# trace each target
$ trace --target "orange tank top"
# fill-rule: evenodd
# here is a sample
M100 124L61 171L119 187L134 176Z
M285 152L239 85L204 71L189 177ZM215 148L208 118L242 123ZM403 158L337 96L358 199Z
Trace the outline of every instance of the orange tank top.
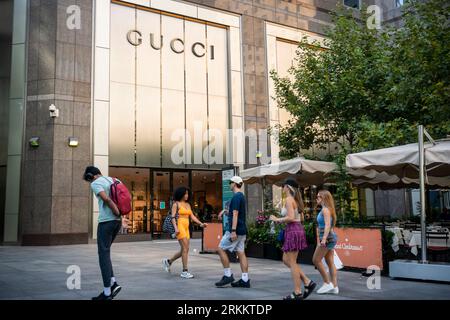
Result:
M182 218L190 218L188 217L192 214L192 210L184 208L183 206L179 205L179 211L178 209L179 217Z

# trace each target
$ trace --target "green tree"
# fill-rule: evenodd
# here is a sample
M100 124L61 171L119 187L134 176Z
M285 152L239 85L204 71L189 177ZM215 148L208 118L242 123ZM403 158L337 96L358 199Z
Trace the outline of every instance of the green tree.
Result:
M404 128L405 138L409 135L411 141L416 141L417 130L410 130L420 124L426 125L428 130L438 138L447 135L450 129L450 2L439 0L411 0L406 2L403 16L404 27L392 31L392 49L387 51L388 55L388 72L385 77L385 87L380 98L384 100L382 112L385 116L373 120L378 123L396 121L393 126ZM396 141L390 141L391 145Z
M301 155L301 150L313 147L326 148L331 141L337 143L335 161L341 169L338 175L338 192L343 210L348 211L350 207L350 179L346 175L343 160L347 153L396 145L417 141L417 124L425 125L434 138L441 138L450 132L450 64L449 2L410 0L404 6L403 24L401 28L384 27L380 30L368 28L366 9L362 9L359 17L355 18L351 11L340 8L333 14L334 27L327 30L323 50L317 42L310 44L306 37L300 42L294 67L289 70L293 79L279 77L275 71L270 72L275 84L275 97L279 107L286 109L293 117L284 127L277 126L281 157L290 158Z
M397 29L387 28L383 31L388 37L385 60L386 66L382 79L384 85L381 89L378 98L377 108L361 122L357 143L358 149L368 150L413 142L417 141L417 125L424 124L433 137L438 138L445 137L450 131L450 2L437 0L410 0L405 3L403 14L403 26Z
M352 198L350 179L345 170L345 154L354 150L362 123L370 110L379 109L377 96L383 85L382 79L386 66L384 62L387 38L385 33L380 33L374 29L368 29L367 24L359 22L351 16L351 12L341 8L333 17L335 27L327 31L327 37L323 45L327 49L321 49L318 42L309 43L307 38L303 38L298 48L295 64L289 71L293 79L279 77L276 73L272 72L275 85L276 100L279 106L286 109L293 116L285 127L277 126L281 157L290 158L300 155L300 149L309 149L313 146L320 148L326 148L330 142L338 145L334 159L339 169L336 178L338 210L341 220L353 215L351 207ZM361 18L368 18L364 13Z
M382 78L386 67L383 59L385 59L386 37L380 35L377 30L368 29L365 23L360 23L351 16L347 11L342 10L334 15L334 23L335 27L327 31L327 37L324 43L326 50L320 50L318 42L308 43L308 38L303 38L298 48L295 65L289 71L293 78L293 82L286 78L282 78L272 71L275 87L276 98L278 105L291 113L292 118L286 126L277 128L279 132L280 153L282 157L290 158L298 155L301 149L309 149L314 145L318 147L324 147L331 142L349 144L351 150L354 148L361 122L371 109L378 109L376 97L383 86Z

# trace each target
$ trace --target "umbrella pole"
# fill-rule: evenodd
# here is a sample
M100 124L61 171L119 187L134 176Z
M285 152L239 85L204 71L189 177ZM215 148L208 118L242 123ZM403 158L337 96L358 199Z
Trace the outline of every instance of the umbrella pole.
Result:
M261 178L262 194L262 210L264 211L266 209L265 206L266 201L265 196L266 189L265 191L266 184L265 181L265 177L263 177Z
M425 163L424 140L424 129L423 125L419 125L418 130L418 136L419 158L419 164L420 186L420 195L421 217L421 262L426 264L427 260L427 250L426 245L427 247L426 234L426 225L425 194Z

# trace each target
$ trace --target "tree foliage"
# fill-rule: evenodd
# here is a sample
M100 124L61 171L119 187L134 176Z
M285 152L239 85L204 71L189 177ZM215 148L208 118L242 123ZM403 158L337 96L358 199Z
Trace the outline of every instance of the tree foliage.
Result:
M342 211L350 211L351 203L350 180L345 171L345 156L349 153L398 145L417 141L417 126L422 123L435 139L445 137L450 131L450 2L437 0L409 0L404 4L401 28L385 26L381 29L370 29L366 23L368 16L364 7L358 17L354 18L354 11L339 7L333 15L334 26L326 31L326 39L322 44L303 38L298 47L294 66L289 70L290 78L279 77L275 71L271 72L275 87L275 98L279 107L286 109L292 115L286 126L277 126L281 158L290 158L302 155L300 151L314 147L326 149L331 142L338 146L334 158L340 169L337 178L338 195Z
M275 97L279 106L287 110L293 116L286 126L278 127L281 157L291 158L299 155L301 149L308 149L313 146L325 148L330 142L347 145L349 152L379 148L415 141L417 136L417 124L424 124L436 139L450 133L450 60L449 5L444 5L438 0L421 1L411 0L405 4L403 19L404 24L402 28L385 27L380 30L368 28L366 11L362 9L360 19L355 19L347 10L340 8L333 14L334 26L326 31L325 50L319 49L320 44L316 42L310 43L306 37L300 42L294 67L290 69L291 79L280 77L272 70L275 87Z

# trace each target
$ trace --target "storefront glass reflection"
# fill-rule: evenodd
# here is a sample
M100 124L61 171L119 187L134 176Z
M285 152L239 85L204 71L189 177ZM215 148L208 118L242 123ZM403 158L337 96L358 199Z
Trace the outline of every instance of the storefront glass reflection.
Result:
M221 171L192 171L192 180L193 202L194 209L199 218L203 221L212 221L216 220L218 214L222 208Z
M110 167L108 175L119 178L127 187L132 195L132 211L129 216L131 229L127 230L121 230L121 234L131 234L146 233L151 234L153 238L164 238L168 236L162 232L162 224L166 216L170 213L170 209L173 202L172 194L178 187L183 186L190 189L192 198L190 200L194 212L201 220L212 221L217 220L217 216L221 209L222 204L221 171L214 171L200 170L196 171L184 170L166 170L142 168L116 167ZM194 226L192 231L200 230L198 227Z
M171 193L170 182L170 172L162 171L153 171L153 200L151 220L152 228L151 233L156 237L160 237L162 234L162 224L163 220L169 212L170 208Z
M110 167L110 176L116 177L126 185L132 196L132 211L129 216L130 222L130 230L121 230L121 234L132 233L137 233L150 232L150 189L149 187L150 169L134 168L124 168Z

